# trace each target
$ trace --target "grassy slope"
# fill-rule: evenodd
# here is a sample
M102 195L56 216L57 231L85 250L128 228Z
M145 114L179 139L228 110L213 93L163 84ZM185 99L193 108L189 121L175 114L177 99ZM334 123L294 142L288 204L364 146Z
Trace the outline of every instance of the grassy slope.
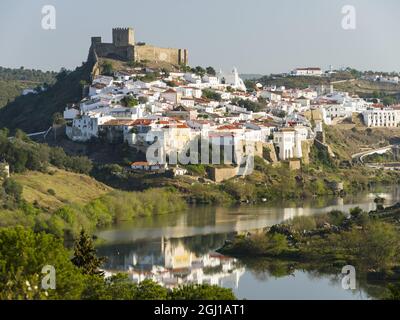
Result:
M365 126L350 124L338 124L340 125L326 127L326 141L331 147L334 153L338 155L340 159L351 160L351 155L366 150L366 148L376 148L394 143L399 143L400 137L400 128L373 128L368 130Z
M85 204L113 190L113 189L103 184L88 176L65 171L58 169L50 169L54 174L43 173L30 171L22 174L13 175L13 178L23 185L23 196L28 202L32 203L36 200L41 206L51 210L56 209L65 205L74 203L77 204ZM51 195L47 190L52 189L55 191L55 195Z
M374 91L379 92L383 92L390 95L398 95L400 92L400 85L391 84L385 83L373 82L359 79L355 81L350 81L334 84L334 88L337 90L345 91L350 93L355 94L362 96L371 95Z

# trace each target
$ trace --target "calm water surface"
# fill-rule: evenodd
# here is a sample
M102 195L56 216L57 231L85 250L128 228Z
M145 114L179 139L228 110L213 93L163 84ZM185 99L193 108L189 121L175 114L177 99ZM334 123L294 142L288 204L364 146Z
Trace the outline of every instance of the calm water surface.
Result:
M133 222L119 225L109 229L99 231L97 235L102 240L97 253L108 258L105 268L107 273L126 272L132 280L136 282L150 278L168 287L172 287L185 283L207 283L232 288L238 298L257 299L372 299L377 288L362 285L355 291L341 289L341 274L321 274L314 271L294 270L281 273L279 267L265 268L259 266L263 261L261 260L251 264L215 253L215 250L223 245L225 240L233 238L236 234L263 228L297 216L315 215L336 209L346 211L357 206L367 211L376 209L374 200L379 193L368 192L342 198L327 198L297 203L286 202L257 206L243 206L231 208L215 207L191 207L184 213L137 219ZM380 190L379 195L386 198L386 205L390 205L400 200L400 187L392 187Z

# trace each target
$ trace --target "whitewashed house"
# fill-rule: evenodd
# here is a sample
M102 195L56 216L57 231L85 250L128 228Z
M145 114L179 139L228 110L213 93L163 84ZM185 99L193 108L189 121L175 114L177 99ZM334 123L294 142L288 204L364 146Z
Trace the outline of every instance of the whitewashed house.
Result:
M321 76L323 72L322 72L321 68L317 67L308 67L306 68L296 68L296 69L292 71L292 75L297 76Z
M372 108L363 112L362 113L364 124L368 127L398 127L400 120L400 109L389 108L385 108Z
M273 134L274 138L274 143L278 150L279 160L286 160L296 158L303 158L302 151L302 141L306 140L308 136L308 129L304 127L290 127L286 128L283 128Z

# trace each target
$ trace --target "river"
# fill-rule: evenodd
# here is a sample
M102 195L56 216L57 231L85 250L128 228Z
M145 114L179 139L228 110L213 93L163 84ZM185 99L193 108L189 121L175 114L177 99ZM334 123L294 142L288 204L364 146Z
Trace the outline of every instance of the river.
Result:
M98 254L108 258L104 268L107 274L125 271L134 282L150 278L168 287L172 287L186 283L209 283L232 289L238 298L255 299L372 299L377 288L358 285L356 290L346 290L342 288L340 271L336 274L322 274L318 272L295 269L288 272L278 272L275 267L261 268L256 263L248 264L243 261L218 254L214 251L223 245L225 240L233 238L236 234L263 228L300 215L313 215L330 211L336 209L348 212L350 208L358 206L367 211L375 209L374 199L378 195L386 199L385 205L390 205L400 200L400 187L392 187L379 190L379 194L374 192L366 192L343 198L321 198L298 203L284 202L257 206L249 205L230 208L220 207L191 207L183 213L141 218L107 229L98 231L97 235L99 239Z

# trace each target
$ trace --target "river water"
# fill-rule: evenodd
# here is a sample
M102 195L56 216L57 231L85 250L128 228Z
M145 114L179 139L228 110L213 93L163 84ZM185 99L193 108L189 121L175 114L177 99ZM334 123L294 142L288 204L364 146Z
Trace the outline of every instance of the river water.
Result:
M263 228L297 216L313 215L330 211L335 209L347 211L351 208L358 206L367 211L375 209L374 199L378 195L386 198L385 206L400 201L400 187L391 187L375 192L366 192L343 198L327 198L297 203L285 202L256 206L243 206L230 208L222 207L191 207L184 213L142 218L138 218L134 222L126 223L98 232L99 241L98 254L108 258L105 268L107 274L125 271L134 282L150 278L168 287L172 287L187 283L207 283L232 288L238 298L256 299L375 299L374 293L380 289L359 284L357 290L346 290L342 289L340 269L336 274L321 274L315 271L297 270L282 273L276 267L262 268L262 259L251 264L218 254L214 251L223 245L225 240L233 238L236 234Z

